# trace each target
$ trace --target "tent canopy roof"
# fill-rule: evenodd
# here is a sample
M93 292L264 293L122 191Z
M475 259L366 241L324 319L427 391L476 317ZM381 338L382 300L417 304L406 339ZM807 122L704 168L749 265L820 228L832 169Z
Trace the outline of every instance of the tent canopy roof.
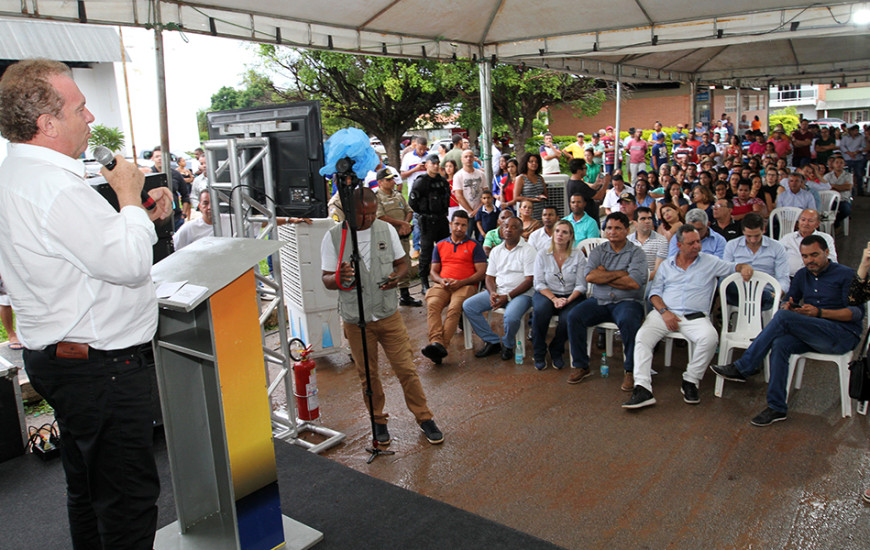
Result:
M157 0L164 28L256 41L357 53L418 58L492 58L511 63L545 67L602 78L620 77L626 81L675 81L766 86L770 83L870 79L870 35L853 22L853 14L862 4L855 2L812 3L798 0L730 0L726 2L678 2L674 0L613 0L603 3L551 0L543 4L517 0L465 0L461 2L421 0L265 0L248 3L227 0L175 1ZM148 0L84 0L77 2L22 0L0 0L0 15L146 27L159 21Z

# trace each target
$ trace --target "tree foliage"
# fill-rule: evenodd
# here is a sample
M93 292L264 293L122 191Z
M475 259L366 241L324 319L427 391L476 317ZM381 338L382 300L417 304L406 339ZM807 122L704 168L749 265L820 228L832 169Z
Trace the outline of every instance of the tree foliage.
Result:
M197 111L197 122L201 141L208 140L207 112L237 109L275 104L283 101L284 97L278 91L270 78L253 70L248 70L243 78L241 88L236 88L225 86L221 87L211 98L211 104L209 109Z
M109 127L99 124L91 126L91 134L89 138L89 145L93 148L98 146L102 146L106 147L115 153L124 147L125 141L125 137L121 129L114 127Z
M778 124L782 124L787 136L790 135L800 124L798 115L795 107L786 107L786 108L775 111L769 115L769 128L772 130Z
M391 165L400 165L399 150L400 140L406 130L413 127L418 117L432 112L437 105L446 101L449 92L441 80L442 71L438 63L430 61L417 61L367 56L357 56L332 52L299 50L262 44L260 54L267 69L274 70L289 75L299 93L307 99L321 100L325 128L349 121L380 139L386 149Z
M596 80L544 69L503 64L498 64L491 70L493 119L504 123L514 142L516 151L525 151L525 142L533 135L535 119L542 108L559 103L568 103L578 112L578 116L593 116L599 112L608 95L605 91L597 88ZM449 64L449 77L445 79L451 86L456 97L463 106L463 113L472 106L479 113L479 98L480 88L477 65L468 63Z

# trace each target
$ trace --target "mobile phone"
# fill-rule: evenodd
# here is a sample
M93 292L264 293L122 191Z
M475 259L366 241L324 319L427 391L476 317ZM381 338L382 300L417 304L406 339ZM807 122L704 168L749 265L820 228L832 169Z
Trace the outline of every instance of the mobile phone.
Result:
M378 286L382 286L386 284L391 280L389 276L388 277L378 282Z
M705 313L701 312L694 312L686 315L685 314L685 319L688 320L694 320L706 317Z

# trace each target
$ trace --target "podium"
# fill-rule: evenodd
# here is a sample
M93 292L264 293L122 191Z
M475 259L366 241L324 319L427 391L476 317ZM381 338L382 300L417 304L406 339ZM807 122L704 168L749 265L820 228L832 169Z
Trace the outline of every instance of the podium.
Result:
M154 344L156 369L178 520L157 531L155 549L268 550L279 548L309 548L324 538L322 533L282 515L280 503L262 342L254 272L260 260L281 248L280 241L206 237L165 258L151 269L155 284L185 281L204 289L186 298L177 296L160 300L159 326Z

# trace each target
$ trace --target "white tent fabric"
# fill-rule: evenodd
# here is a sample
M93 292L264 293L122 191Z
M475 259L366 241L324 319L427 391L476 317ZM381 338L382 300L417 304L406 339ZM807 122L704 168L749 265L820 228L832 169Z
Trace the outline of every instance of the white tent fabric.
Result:
M670 0L611 0L607 2L583 2L560 0L538 3L521 0L472 0L435 2L431 0L271 0L244 2L228 0L176 1L138 0L0 0L0 15L147 27L158 22L155 6L158 2L164 28L256 41L349 52L417 58L495 57L501 61L552 68L595 77L636 81L676 81L749 86L844 79L848 82L870 78L870 39L866 28L855 25L852 15L864 4L853 2L814 3L796 0L729 0L725 2L686 2Z

